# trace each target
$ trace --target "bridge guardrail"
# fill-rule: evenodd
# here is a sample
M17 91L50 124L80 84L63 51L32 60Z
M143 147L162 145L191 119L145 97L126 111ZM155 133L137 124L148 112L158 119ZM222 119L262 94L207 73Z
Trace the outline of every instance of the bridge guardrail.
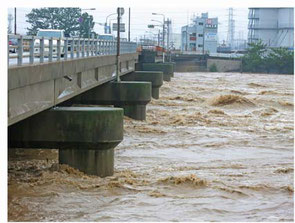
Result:
M40 63L56 61L65 60L77 58L83 58L92 56L105 55L116 55L116 41L112 40L104 40L92 38L62 38L30 36L14 35L8 35L8 41L7 43L8 47L7 51L8 57L8 66L12 65L16 65L20 66L24 64L32 64L36 63L38 57ZM135 42L120 41L120 54L135 53L137 47ZM13 39L17 40L15 45L10 45L9 42ZM24 62L24 58L29 58L28 60ZM11 61L14 59L17 61Z

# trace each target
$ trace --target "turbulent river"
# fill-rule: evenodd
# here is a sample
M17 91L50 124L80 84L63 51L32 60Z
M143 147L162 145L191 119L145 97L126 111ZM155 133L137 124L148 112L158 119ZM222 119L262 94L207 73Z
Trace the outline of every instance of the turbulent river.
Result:
M175 73L175 77L160 88L160 100L153 100L147 106L147 121L139 121L124 117L124 140L115 148L115 174L110 177L102 178L86 175L66 165L57 165L58 150L10 150L8 166L8 221L15 221L294 221L293 183L294 177L294 132L293 75L246 74L236 73Z

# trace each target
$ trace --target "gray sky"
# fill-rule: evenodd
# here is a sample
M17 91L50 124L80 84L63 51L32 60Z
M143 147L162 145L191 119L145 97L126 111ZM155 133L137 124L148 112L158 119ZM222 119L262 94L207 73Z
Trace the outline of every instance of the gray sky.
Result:
M128 8L131 7L131 39L145 35L148 35L147 31L151 31L147 27L147 25L153 23L149 20L153 19L162 20L162 16L153 16L152 12L162 13L172 20L174 33L180 33L181 27L189 23L193 15L197 15L203 12L208 12L210 17L218 17L219 23L218 33L219 41L226 40L227 36L228 12L228 8L230 7L234 8L235 29L235 38L243 37L245 40L247 37L247 31L248 20L247 16L248 12L248 7L294 7L294 0L228 0L224 1L218 0L179 0L177 1L171 0L88 0L35 0L15 1L4 1L3 4L7 6L9 12L13 12L12 7L19 7L17 19L20 33L25 33L28 25L25 21L26 20L25 16L33 7L37 8L44 7L69 7L92 8L96 8L96 11L89 11L94 17L95 22L104 23L106 16L112 13L115 13L117 7L125 7L125 14L123 17L123 22L127 23L128 17ZM96 24L94 30L99 33L103 33L103 27ZM126 37L128 33L126 33L121 36Z
M165 7L145 6L146 5L141 6L139 5L131 7L131 40L144 35L151 35L150 31L153 33L157 33L156 29L152 30L147 28L147 24L157 24L156 22L152 22L151 19L159 20L162 21L164 17L152 15L153 12L164 14L167 18L172 19L172 29L173 33L181 33L181 27L191 22L194 15L199 15L203 12L208 12L210 17L218 17L219 23L218 33L219 41L226 40L227 36L228 18L228 8L226 7L197 7L197 4L191 4L192 7L183 5L182 7L175 7L171 6L166 8ZM235 31L235 38L247 38L248 11L248 7L234 7ZM116 12L116 6L103 6L97 7L97 3L86 7L79 7L84 8L95 7L96 11L86 11L90 14L94 16L94 22L104 23L107 15ZM26 21L25 15L30 12L32 8L17 7L17 29L19 33L24 34L27 32L26 28L30 25L24 21ZM123 20L126 24L126 29L127 31L128 17L128 5L125 9L125 13L123 16ZM103 33L103 26L96 24L94 30L99 33ZM8 13L14 14L13 8L8 8ZM121 36L127 37L127 32ZM111 16L110 19L115 19L115 16ZM111 21L115 23L115 20Z

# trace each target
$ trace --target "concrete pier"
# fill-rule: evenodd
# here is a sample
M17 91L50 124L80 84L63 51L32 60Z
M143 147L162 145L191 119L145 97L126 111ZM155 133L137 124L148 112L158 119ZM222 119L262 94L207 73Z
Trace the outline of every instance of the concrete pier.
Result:
M136 72L129 73L123 76L121 76L121 80L126 81L138 81L151 82L152 86L152 97L155 99L159 99L159 90L160 88L163 84L163 72L159 71L134 71Z
M114 148L103 150L88 150L66 149L59 149L59 164L66 164L70 166L78 169L88 174L92 175L96 175L102 177L109 176L113 175L114 169Z
M119 108L89 107L58 107L40 113L13 125L8 128L9 148L42 148L59 149L59 162L62 164L67 164L80 170L88 174L94 174L102 177L112 175L114 166L114 154L113 150L123 139L123 109Z
M170 73L171 77L174 77L175 67L176 63L175 65L175 62L166 62L163 64L170 64L174 67L172 67L172 72Z
M171 81L171 77L173 76L173 64L171 63L143 63L140 65L141 71L162 71L163 73L163 77L164 81Z
M152 92L151 82L125 81L119 82L109 82L93 89L92 89L85 93L80 95L72 100L72 103L88 104L97 105L113 105L124 109L124 115L137 120L145 120L146 116L146 105L151 99L151 90Z

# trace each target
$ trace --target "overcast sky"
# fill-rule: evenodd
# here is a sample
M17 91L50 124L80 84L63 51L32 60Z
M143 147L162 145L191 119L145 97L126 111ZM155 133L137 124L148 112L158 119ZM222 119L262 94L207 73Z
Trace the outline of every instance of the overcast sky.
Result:
M26 33L26 29L29 25L26 21L25 15L30 12L33 7L37 8L44 7L79 7L83 9L90 8L96 8L96 11L86 11L90 14L94 16L94 21L98 23L104 23L107 15L115 13L117 7L125 7L125 13L122 21L126 24L126 32L128 21L128 8L131 7L131 40L144 35L151 35L151 33L157 33L156 29L152 30L147 28L147 24L157 24L156 22L152 22L151 19L163 21L161 16L152 15L152 12L164 14L168 18L172 20L172 29L173 33L181 33L181 27L191 22L194 15L199 15L203 12L208 12L210 17L218 17L219 24L218 31L219 42L227 39L228 21L228 8L232 6L235 23L235 38L247 39L248 11L248 7L277 7L290 6L294 5L294 1L288 0L240 0L228 0L224 1L216 0L150 0L102 0L73 0L69 1L59 0L52 0L48 1L42 0L28 0L25 2L20 0L16 5L10 2L6 3L11 7L7 7L7 12L13 14L13 7L17 5L17 20L18 32L22 34ZM103 33L103 26L96 24L93 30L101 34ZM127 37L127 32L122 34L122 37ZM113 15L110 19L116 19Z
M191 20L194 16L199 15L203 12L208 12L210 17L218 17L219 24L218 33L220 41L226 40L228 23L228 8L196 7L171 8L145 7L136 6L138 7L131 7L131 40L144 35L148 36L153 34L150 33L157 33L157 29L151 29L147 28L147 24L159 24L159 23L151 21L151 19L162 21L164 17L152 15L153 12L164 14L166 17L172 20L172 33L181 33L181 27L191 22ZM248 12L248 8L234 8L234 17L235 21L236 38L247 38L247 25L248 21L247 16ZM106 18L108 15L116 12L116 6L112 7L104 6L99 7L92 5L97 9L94 11L86 11L90 14L94 16L94 21L100 23L105 23ZM30 12L32 8L17 8L17 31L22 34L25 34L29 25L26 21L25 15ZM125 7L125 13L123 16L123 22L126 23L126 31L127 31L128 17L128 7ZM98 33L103 33L103 25L95 24L94 30ZM8 13L10 13L14 16L14 8L8 8ZM110 16L111 22L116 22L115 20L116 16ZM127 32L123 36L127 37Z

